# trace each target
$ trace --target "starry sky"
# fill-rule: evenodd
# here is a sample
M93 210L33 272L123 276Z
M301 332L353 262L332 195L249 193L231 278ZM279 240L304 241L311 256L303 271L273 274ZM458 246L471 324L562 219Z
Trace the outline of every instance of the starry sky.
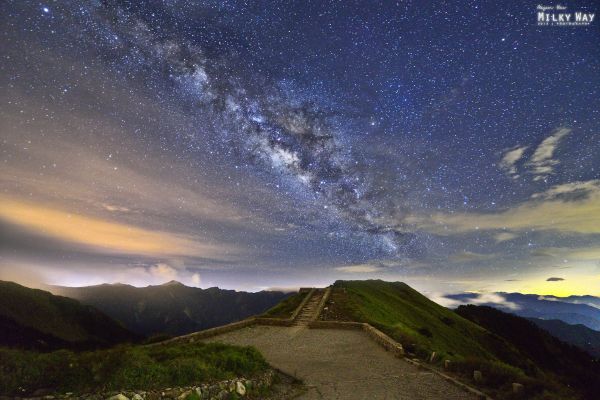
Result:
M307 1L25 1L7 0L0 5L0 278L32 284L90 285L105 282L122 282L143 286L175 279L192 286L218 286L245 290L330 284L334 280L375 278L404 281L430 294L463 291L514 291L554 295L600 294L600 23L594 19L589 26L537 26L535 2ZM592 1L565 1L569 11L596 13L599 7Z

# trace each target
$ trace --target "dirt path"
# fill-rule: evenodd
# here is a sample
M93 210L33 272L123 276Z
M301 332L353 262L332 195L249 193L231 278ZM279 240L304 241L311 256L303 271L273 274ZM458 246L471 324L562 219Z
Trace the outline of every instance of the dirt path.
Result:
M477 399L474 395L468 393L430 372L426 371L393 356L375 343L362 331L330 329L310 329L304 326L285 327L267 326L252 326L243 329L219 335L206 340L242 345L251 345L259 349L271 365L304 381L309 388L307 393L298 398L303 400L322 399L358 400L373 399L439 400Z

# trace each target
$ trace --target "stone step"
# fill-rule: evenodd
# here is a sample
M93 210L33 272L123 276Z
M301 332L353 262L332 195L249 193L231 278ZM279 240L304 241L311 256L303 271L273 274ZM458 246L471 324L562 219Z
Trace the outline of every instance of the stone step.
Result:
M318 292L313 294L297 315L294 325L307 325L313 318L323 297L323 292Z

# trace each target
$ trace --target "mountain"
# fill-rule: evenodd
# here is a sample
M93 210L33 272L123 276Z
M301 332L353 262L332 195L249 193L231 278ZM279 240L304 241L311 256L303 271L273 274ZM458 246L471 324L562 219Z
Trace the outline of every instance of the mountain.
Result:
M252 293L220 289L215 287L206 289L188 287L174 280L165 284L140 288L123 284L106 284L84 287L52 287L51 290L55 293L73 298L83 303L96 307L134 332L147 336L158 334L180 335L225 324L264 312L288 296L286 293L267 291Z
M544 299L564 302L576 304L586 304L600 309L600 298L598 297L587 295L582 296L578 296L574 295L565 297L561 297L549 295L542 296Z
M565 384L582 389L588 399L597 399L600 394L600 364L586 353L558 339L545 330L539 327L531 321L487 306L463 305L457 308L456 313L461 316L479 325L505 339L513 345L525 356L531 360L544 371L552 373L564 380Z
M529 318L529 320L541 328L547 331L557 338L565 342L580 348L595 357L600 359L600 332L591 329L581 324L574 325L568 324L560 320L546 320L533 318Z
M46 291L28 288L12 282L0 281L0 346L16 347L43 350L51 350L59 348L80 349L102 347L124 342L132 342L138 340L139 336L129 331L121 325L92 306L81 305L78 301L68 298L54 295Z
M463 304L474 304L491 306L506 312L512 313L527 318L534 318L550 320L561 320L571 325L581 324L595 330L600 331L600 307L591 304L600 303L600 299L592 296L575 296L567 297L543 296L530 294L510 293L497 292L494 297L503 301L481 301L479 293L464 293L444 296Z
M534 399L557 399L598 398L593 379L600 381L600 370L589 354L561 342L523 318L503 313L497 315L500 324L517 319L525 324L511 322L515 335L509 335L484 319L480 321L467 314L463 315L437 304L402 282L387 282L379 280L361 281L336 281L334 285L322 319L367 322L401 343L410 357L416 357L430 361L432 352L437 353L432 362L441 367L444 360L451 360L450 371L470 383L480 387L495 399L510 399L515 398L511 391L513 381L525 385L521 398ZM520 336L531 336L531 340L547 340L549 344L545 342L530 352L522 343ZM483 371L483 381L473 382L473 370ZM565 368L572 368L571 372L552 365L564 363ZM543 354L544 348L549 354ZM579 373L582 379L576 378Z

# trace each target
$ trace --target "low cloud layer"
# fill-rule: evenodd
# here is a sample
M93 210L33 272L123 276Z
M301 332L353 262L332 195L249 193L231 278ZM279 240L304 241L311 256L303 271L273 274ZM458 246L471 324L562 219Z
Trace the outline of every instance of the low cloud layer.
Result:
M469 293L467 298L460 299L450 298L439 294L430 297L432 301L449 308L455 308L461 305L471 304L478 305L495 304L500 305L511 310L517 310L521 308L518 304L507 300L502 294L494 293Z

